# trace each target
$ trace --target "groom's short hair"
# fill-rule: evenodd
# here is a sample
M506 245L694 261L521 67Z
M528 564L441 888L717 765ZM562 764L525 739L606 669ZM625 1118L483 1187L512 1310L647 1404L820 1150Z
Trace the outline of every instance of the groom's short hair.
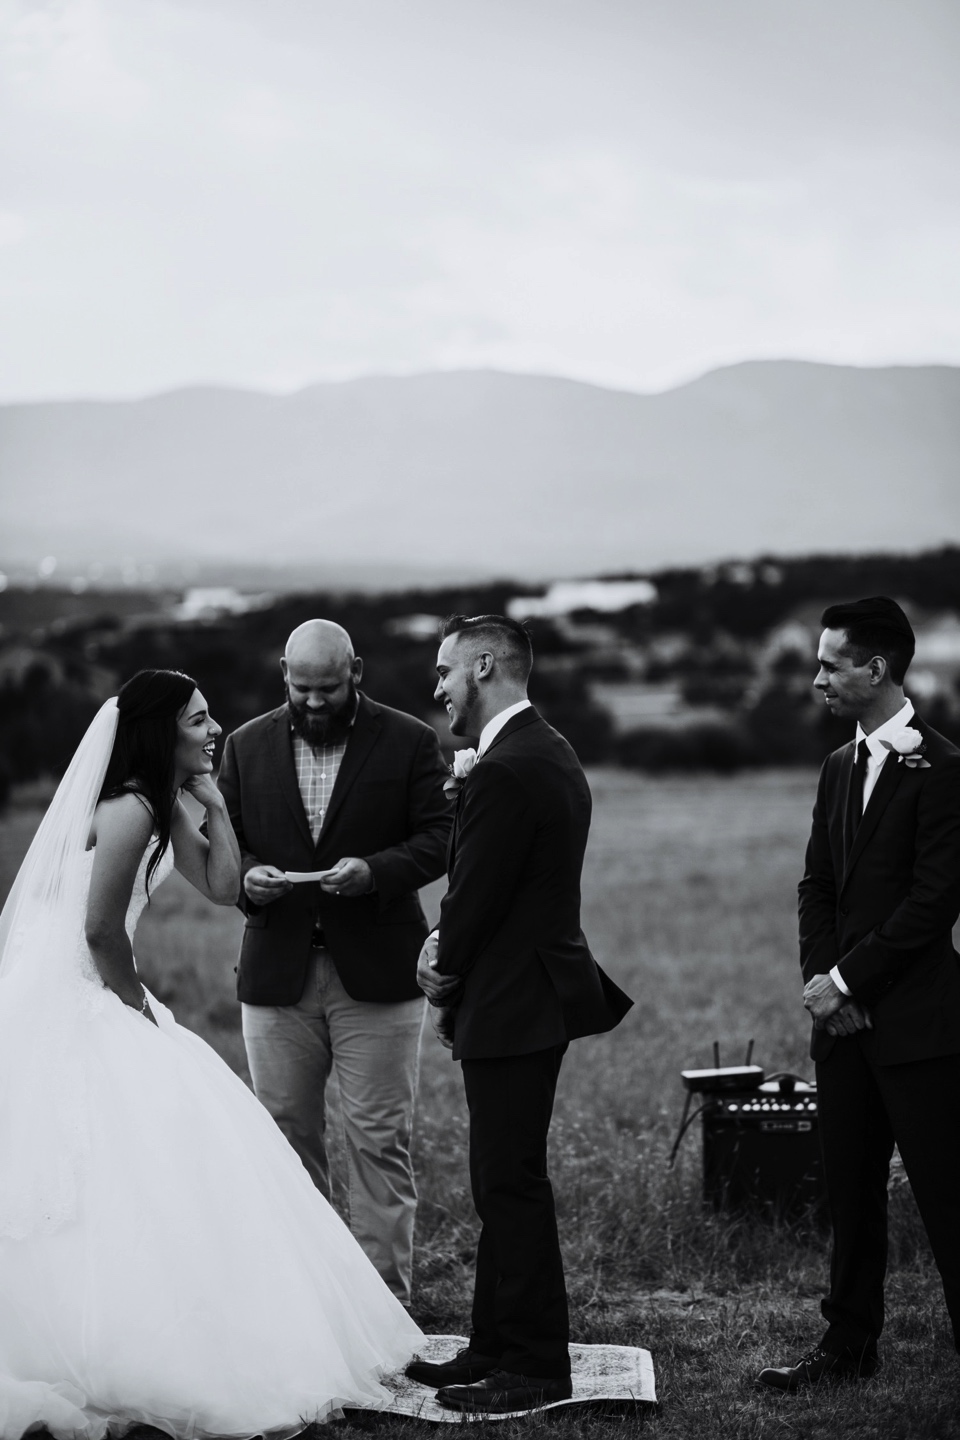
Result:
M470 617L459 614L449 615L441 624L440 631L441 642L453 635L469 634L478 649L490 649L506 674L519 683L526 684L532 669L533 654L531 637L523 625L508 617L497 614L486 614Z
M907 616L897 602L885 595L832 605L823 612L821 623L827 629L843 630L846 635L845 649L858 667L864 665L876 655L886 659L891 678L896 684L901 685L915 652L915 636Z

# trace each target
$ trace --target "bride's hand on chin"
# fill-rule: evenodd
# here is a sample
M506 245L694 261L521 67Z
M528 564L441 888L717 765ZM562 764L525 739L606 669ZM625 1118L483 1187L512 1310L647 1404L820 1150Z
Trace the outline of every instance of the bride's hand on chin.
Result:
M222 801L222 796L210 773L198 773L188 777L183 783L182 790L189 793L206 809L220 805Z

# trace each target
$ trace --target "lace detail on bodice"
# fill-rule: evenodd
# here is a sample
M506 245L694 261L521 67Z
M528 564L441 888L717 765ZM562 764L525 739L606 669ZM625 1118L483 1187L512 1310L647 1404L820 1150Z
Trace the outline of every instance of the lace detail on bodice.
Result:
M125 920L125 927L128 937L132 940L137 924L148 901L146 878L147 868L153 852L155 839L151 839L138 868ZM155 890L170 874L174 866L173 848L169 845L151 880L151 891Z

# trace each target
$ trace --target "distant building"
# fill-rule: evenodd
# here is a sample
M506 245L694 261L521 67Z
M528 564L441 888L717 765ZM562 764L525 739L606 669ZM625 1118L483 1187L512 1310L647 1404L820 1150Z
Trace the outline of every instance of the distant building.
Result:
M927 666L943 666L953 671L960 671L960 617L950 612L941 615L928 624L917 627L915 661Z
M656 601L658 593L655 585L647 580L587 580L583 581L561 581L551 584L543 596L522 596L511 599L507 606L507 615L516 620L531 618L558 618L583 609L599 613L616 613L637 605L648 605Z
M263 608L272 603L274 597L270 594L244 595L232 587L194 587L187 590L182 600L171 608L170 614L174 619L184 622L216 619L226 615L240 615L256 609Z
M394 637L410 639L418 641L434 640L438 638L439 630L442 620L440 616L424 613L414 613L407 615L393 618L384 623L384 632Z
M914 662L907 674L906 686L908 693L922 705L937 698L943 698L955 712L960 691L960 618L955 613L945 612L916 627L916 649Z

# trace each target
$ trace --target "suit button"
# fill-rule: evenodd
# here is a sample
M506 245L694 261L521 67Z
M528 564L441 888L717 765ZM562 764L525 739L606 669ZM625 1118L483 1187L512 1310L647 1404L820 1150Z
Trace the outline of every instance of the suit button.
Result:
M849 909L845 906L841 906L839 912L842 916L846 917L849 913Z

